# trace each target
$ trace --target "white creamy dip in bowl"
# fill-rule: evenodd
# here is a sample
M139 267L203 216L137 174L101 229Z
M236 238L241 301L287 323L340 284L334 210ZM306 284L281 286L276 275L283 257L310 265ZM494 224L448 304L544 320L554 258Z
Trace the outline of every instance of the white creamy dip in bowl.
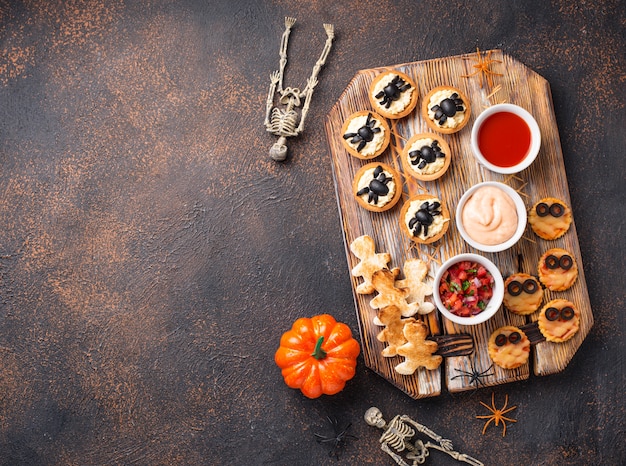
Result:
M500 252L512 247L522 236L525 230L527 221L527 211L521 196L509 186L503 183L490 181L477 184L466 191L458 203L455 216L457 229L465 241L471 246L483 252Z

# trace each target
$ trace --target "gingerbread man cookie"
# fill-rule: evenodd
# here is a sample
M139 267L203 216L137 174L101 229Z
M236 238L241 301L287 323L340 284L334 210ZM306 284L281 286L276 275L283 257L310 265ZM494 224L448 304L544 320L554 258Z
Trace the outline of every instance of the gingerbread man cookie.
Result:
M425 297L432 295L433 291L432 287L423 281L428 273L428 264L417 258L412 258L405 261L403 268L405 278L401 280L397 280L395 284L397 288L409 288L409 293L406 300L409 304L417 304L417 313L422 314L427 314L434 310L435 307L433 303L425 301Z
M396 348L397 355L405 357L405 361L395 366L396 372L403 375L411 375L420 367L424 367L429 370L437 369L440 365L443 358L439 355L433 355L438 349L437 343L426 339L428 333L428 329L427 325L420 321L409 322L404 325L403 334L408 342Z
M382 354L385 357L392 357L397 355L397 348L407 342L403 332L405 324L410 322L414 322L414 319L402 319L400 309L396 306L392 305L381 309L378 313L378 319L385 328L377 335L377 339L382 342L386 342L387 346L383 349Z
M353 268L351 272L354 277L362 277L364 281L356 287L357 294L369 294L375 291L371 281L373 275L376 271L387 268L387 264L391 261L391 255L388 253L376 253L374 240L369 235L364 235L355 239L350 245L350 249L355 256L361 261Z
M378 293L370 302L370 306L375 309L381 309L385 307L393 305L399 308L403 317L411 317L417 313L419 306L416 302L410 304L406 301L411 291L407 288L398 288L395 280L399 273L399 269L395 268L392 270L385 269L375 272L372 276L372 285Z

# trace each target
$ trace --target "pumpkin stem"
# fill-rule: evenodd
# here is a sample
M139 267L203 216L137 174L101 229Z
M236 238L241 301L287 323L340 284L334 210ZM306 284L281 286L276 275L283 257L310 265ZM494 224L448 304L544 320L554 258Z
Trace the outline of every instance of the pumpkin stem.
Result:
M324 339L324 336L320 336L317 341L315 346L314 351L311 355L313 357L318 360L323 359L327 356L327 353L321 347L323 343Z

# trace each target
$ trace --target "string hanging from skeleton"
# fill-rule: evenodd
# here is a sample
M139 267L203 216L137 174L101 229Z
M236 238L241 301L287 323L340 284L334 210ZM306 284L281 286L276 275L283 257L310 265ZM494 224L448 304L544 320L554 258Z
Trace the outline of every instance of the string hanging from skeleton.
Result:
M287 157L288 151L285 138L297 136L302 133L306 116L308 112L314 89L318 83L317 77L330 52L334 35L334 27L330 24L323 24L327 38L321 54L314 67L311 75L307 80L307 84L303 90L293 87L283 87L284 70L287 63L287 53L288 41L291 30L296 21L296 18L285 17L285 30L281 38L279 70L270 73L270 84L268 96L266 103L266 111L264 123L267 131L279 137L278 141L271 147L269 152L272 159L283 162ZM279 94L279 102L284 108L274 107L275 94ZM300 108L302 101L304 101L300 114L295 110Z

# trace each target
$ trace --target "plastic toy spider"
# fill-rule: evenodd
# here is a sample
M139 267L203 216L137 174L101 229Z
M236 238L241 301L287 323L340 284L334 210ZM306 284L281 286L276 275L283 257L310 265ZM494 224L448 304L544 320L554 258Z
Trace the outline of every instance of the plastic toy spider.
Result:
M485 370L479 373L476 368L473 359L470 363L471 372L466 371L458 369L455 369L459 374L451 378L453 380L460 377L469 377L469 385L475 385L475 389L479 389L479 386L486 387L486 386L481 379L494 375L494 373L490 372L493 368L493 363Z
M491 50L487 52L486 57L481 55L480 51L477 46L477 58L475 59L476 63L472 66L477 70L472 73L468 75L462 75L462 77L470 77L480 73L481 80L480 84L481 90L483 87L483 74L485 77L490 88L493 84L492 79L492 75L498 76L502 76L502 74L491 71L490 66L493 63L503 63L499 60L494 60L490 59L492 52ZM466 59L471 59L470 57L466 57Z
M336 459L339 459L341 449L347 444L347 440L351 439L354 440L358 440L358 437L347 433L352 424L348 423L344 429L340 430L338 422L335 418L327 417L333 429L334 436L328 437L315 433L314 434L318 443L328 443L332 445L329 454L330 457L335 456Z
M516 408L516 406L512 406L507 409L508 399L508 395L505 395L505 401L504 406L500 409L495 408L495 395L496 394L492 393L492 403L491 407L482 402L479 403L489 410L493 414L476 416L476 418L481 419L488 419L483 428L482 433L484 435L487 428L490 423L494 422L497 427L501 421L503 425L503 438L506 434L506 421L513 422L517 422L516 420L503 416Z
M366 121L364 125L360 127L356 133L347 133L343 135L344 140L345 139L353 138L349 142L353 144L359 143L358 144L356 151L359 152L365 147L367 143L371 142L374 138L375 134L380 132L382 130L378 127L375 127L377 121L372 119L372 114L369 112Z
M387 108L391 106L392 102L398 100L400 97L401 93L411 88L411 84L407 83L397 74L385 87L384 89L375 95L375 99L382 99L379 103Z

